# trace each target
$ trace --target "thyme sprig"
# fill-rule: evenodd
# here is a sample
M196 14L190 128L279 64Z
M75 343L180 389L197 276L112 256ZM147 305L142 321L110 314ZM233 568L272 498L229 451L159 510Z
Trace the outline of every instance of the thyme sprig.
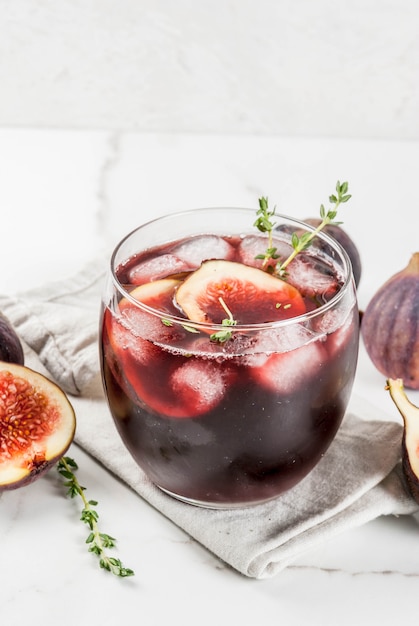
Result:
M83 507L80 520L89 526L90 532L85 543L89 545L89 551L98 556L100 567L119 577L126 577L134 575L134 571L128 568L124 567L119 559L108 556L106 550L115 547L116 539L108 534L99 531L98 521L99 517L96 507L98 502L94 500L88 500L85 495L85 487L80 484L74 472L78 469L77 463L71 457L62 457L56 466L59 473L65 480L64 484L67 488L67 495L72 498L80 496L83 502Z
M321 222L316 228L300 235L294 231L291 236L292 251L284 261L280 261L280 257L273 241L273 233L276 223L274 219L276 212L276 207L270 210L267 196L259 198L259 208L256 213L257 217L253 225L261 232L268 234L268 244L263 254L259 254L254 258L262 260L262 269L278 277L285 278L287 267L298 254L309 247L316 235L328 225L338 225L342 223L335 220L339 205L347 202L352 197L348 192L348 182L341 183L337 181L334 193L329 196L329 201L333 206L327 210L322 203L320 207L320 214ZM220 324L225 328L209 335L212 342L224 343L230 340L233 335L231 327L237 325L237 322L221 296L219 301L227 316ZM169 319L162 318L161 322L167 326L173 325ZM185 323L184 328L192 332L200 332ZM282 305L277 304L277 308Z
M284 277L286 268L298 254L309 247L316 236L327 225L339 225L342 223L335 220L339 205L345 203L352 197L348 192L348 182L341 183L337 181L334 193L329 196L329 201L333 206L327 211L322 203L320 207L320 213L321 223L312 231L303 233L300 237L297 232L292 233L291 244L293 249L289 256L282 262L278 261L273 267L270 261L278 259L277 249L273 246L273 229L276 223L271 220L275 214L276 207L270 211L268 207L268 199L265 197L259 200L259 209L257 212L258 218L254 224L260 232L268 232L268 244L265 253L256 257L263 260L262 269L270 271L276 275Z
M229 328L236 325L237 323L222 297L219 297L219 301L222 307L228 316L222 320L221 325ZM210 340L215 342L224 343L230 340L232 336L232 331L227 329L218 331L210 335Z
M254 223L258 230L263 233L268 233L268 245L264 254L257 255L256 258L262 260L262 269L266 269L271 260L275 260L279 258L277 252L277 248L273 246L273 229L276 224L272 220L276 212L276 207L269 211L268 197L261 197L259 200L259 208L256 213L258 217Z

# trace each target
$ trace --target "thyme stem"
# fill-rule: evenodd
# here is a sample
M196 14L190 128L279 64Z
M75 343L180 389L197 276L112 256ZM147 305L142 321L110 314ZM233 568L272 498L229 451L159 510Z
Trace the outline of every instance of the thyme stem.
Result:
M310 246L312 241L323 228L329 224L338 225L342 222L334 222L339 205L346 202L352 197L348 192L348 182L341 183L337 180L336 187L336 194L329 195L329 200L334 206L326 212L323 203L320 207L320 212L321 222L312 232L307 232L300 236L295 231L292 235L291 241L293 249L289 256L282 262L277 262L274 271L271 265L268 265L271 259L277 259L276 249L273 245L273 228L275 224L271 219L275 212L275 208L270 212L268 208L268 198L259 198L259 208L257 215L259 216L254 225L262 232L268 232L268 247L263 255L259 255L255 258L263 259L262 268L272 271L279 276L283 276L286 268L297 255L300 252L306 249Z
M220 303L220 304L226 313L230 322L235 323L233 315L229 308L227 306L223 298L220 296L218 299Z
M79 482L74 472L78 469L76 462L69 457L62 457L57 465L57 469L60 475L66 479L64 485L68 488L67 495L72 498L78 496L82 499L83 507L80 520L87 524L90 531L85 543L89 544L89 551L95 554L99 557L99 564L101 568L106 570L119 577L125 577L134 575L134 571L123 566L120 560L107 555L106 550L115 546L116 539L107 534L100 532L98 524L99 516L95 508L98 504L97 501L87 499L85 495L85 488Z
M223 309L228 317L222 320L222 325L228 327L235 326L237 323L232 313L226 304L223 298L220 296L218 299ZM224 343L232 338L232 330L221 330L217 332L210 335L210 340L215 342Z

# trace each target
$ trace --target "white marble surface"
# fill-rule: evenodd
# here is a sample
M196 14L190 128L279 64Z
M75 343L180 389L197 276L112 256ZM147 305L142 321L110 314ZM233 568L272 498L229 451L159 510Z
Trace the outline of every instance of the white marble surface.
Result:
M267 194L282 212L303 218L317 214L320 203L326 201L337 179L349 181L353 199L341 210L346 229L359 246L364 268L359 294L361 308L385 279L406 265L411 254L418 249L416 188L419 142L281 138L277 137L131 134L95 131L54 131L5 129L0 130L0 201L2 241L0 247L0 293L11 293L52 280L64 280L101 251L110 251L120 236L149 218L180 209L214 205L256 205L258 196ZM118 556L137 572L135 578L119 580L100 570L84 544L85 528L78 520L78 502L65 499L54 471L27 488L3 494L0 499L1 623L13 626L41 622L45 624L114 624L129 619L148 626L172 623L226 624L285 623L291 626L331 626L416 624L419 569L419 527L412 518L381 518L332 540L302 557L273 579L258 581L247 579L226 566L123 485L74 445L70 452L80 464L79 476L90 497L98 499L103 530L118 537ZM372 402L386 419L399 419L377 373L362 348L354 392ZM412 401L419 403L419 393L411 393Z
M10 0L2 3L0 18L0 85L0 126L16 126L124 129L159 132L198 132L275 133L306 136L335 136L419 139L419 92L418 69L419 47L419 10L417 0L230 0L88 0Z

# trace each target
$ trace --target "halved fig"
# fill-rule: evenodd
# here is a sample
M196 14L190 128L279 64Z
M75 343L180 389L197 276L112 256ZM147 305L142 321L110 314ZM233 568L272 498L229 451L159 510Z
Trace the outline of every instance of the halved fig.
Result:
M180 285L176 293L176 301L183 311L191 321L196 322L214 324L221 324L226 317L226 311L221 302L225 304L237 323L243 325L269 322L287 319L305 313L306 307L300 292L294 287L282 280L262 270L235 262L220 260L211 260L205 262Z
M74 438L76 423L74 410L65 393L54 383L41 374L21 365L0 362L0 490L12 489L28 484L40 476L64 455Z
M405 392L403 382L400 378L396 379L388 378L386 386L392 399L400 413L403 419L404 425L402 443L402 466L408 487L415 501L419 503L419 407L415 406L408 398Z

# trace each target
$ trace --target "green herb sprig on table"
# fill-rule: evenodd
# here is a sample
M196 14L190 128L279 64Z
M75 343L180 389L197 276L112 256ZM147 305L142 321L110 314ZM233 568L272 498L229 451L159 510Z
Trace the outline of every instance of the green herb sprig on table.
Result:
M277 249L273 244L273 229L276 223L271 220L275 216L276 206L273 210L269 210L267 197L263 197L259 199L259 209L257 212L258 217L254 224L260 232L268 233L268 245L264 253L255 257L262 260L262 269L271 272L280 277L284 277L286 268L295 257L301 252L309 247L316 236L326 225L340 225L342 222L335 221L338 208L342 203L346 203L352 196L348 193L348 182L341 183L337 180L335 191L337 191L329 196L329 201L333 206L328 211L321 203L320 210L321 223L312 231L303 233L300 237L295 231L292 235L291 242L293 250L289 256L282 262L276 260L280 258L277 253ZM270 263L272 260L277 261L275 264Z
M69 457L64 457L57 463L57 469L59 473L65 480L64 484L68 489L66 494L72 498L80 496L84 505L80 520L89 526L90 532L85 543L89 545L89 551L98 556L100 567L119 577L126 577L134 575L134 571L128 568L124 567L119 559L107 555L106 550L115 546L116 539L109 535L99 531L98 522L99 516L96 509L97 501L87 499L84 492L85 488L79 482L75 474L78 467L75 461Z

